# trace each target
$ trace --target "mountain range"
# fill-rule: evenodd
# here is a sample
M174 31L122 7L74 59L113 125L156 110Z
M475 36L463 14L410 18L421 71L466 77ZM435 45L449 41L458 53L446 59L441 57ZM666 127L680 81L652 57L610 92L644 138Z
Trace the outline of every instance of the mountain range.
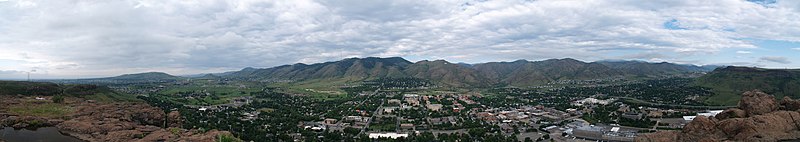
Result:
M800 99L800 70L794 69L767 69L748 67L724 66L701 66L660 62L656 63L639 61L607 61L585 62L569 58L536 61L518 60L510 62L491 62L475 64L453 63L443 60L424 60L416 62L412 62L399 57L382 58L374 57L366 58L351 58L335 61L311 64L304 64L300 63L266 68L245 68L239 71L194 75L181 77L159 72L150 72L103 78L52 81L62 83L134 83L169 82L187 79L218 79L264 81L283 81L296 82L300 84L325 84L321 86L341 85L341 83L355 83L384 78L417 78L427 80L437 85L453 87L532 86L561 81L574 80L617 79L621 78L640 79L679 76L696 77L693 85L709 88L714 91L714 95L708 98L706 103L714 105L732 105L739 101L739 94L747 90L759 89L779 97L786 96Z
M457 87L481 87L501 85L523 86L538 85L559 81L570 80L584 80L632 77L641 78L667 76L709 72L719 66L702 66L678 64L664 62L654 63L639 61L607 61L585 62L569 58L537 61L518 60L510 62L491 62L475 64L453 63L443 60L424 60L416 62L412 62L399 57L380 58L376 57L368 57L366 58L349 58L337 61L311 64L304 64L300 63L289 65L285 65L268 68L245 68L241 70L222 73L204 74L181 77L159 72L152 72L133 74L127 74L113 77L89 79L83 81L125 82L170 81L188 78L220 78L244 80L286 80L298 82L319 81L354 82L383 78L404 78L409 77L429 80L441 85Z
M660 63L651 63L639 61L609 61L585 62L569 58L538 61L519 60L511 62L492 62L476 64L453 63L443 60L424 60L416 62L411 62L399 57L381 58L370 57L366 58L350 58L338 61L312 64L293 64L261 69L253 68L247 68L237 71L218 75L222 77L242 79L262 79L299 81L322 80L353 81L360 81L381 78L410 77L425 79L444 85L460 87L481 87L500 84L521 86L536 85L565 80L578 80L599 79L623 77L651 77L706 72L714 69L707 66L684 65L664 62Z

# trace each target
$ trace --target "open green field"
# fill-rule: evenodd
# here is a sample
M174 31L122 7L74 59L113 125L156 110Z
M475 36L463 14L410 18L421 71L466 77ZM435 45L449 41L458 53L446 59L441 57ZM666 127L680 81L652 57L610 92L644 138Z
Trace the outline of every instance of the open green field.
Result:
M709 97L705 100L705 103L709 105L734 105L738 104L739 100L741 100L741 95L738 94L733 91L726 91L715 89L713 91L714 93L715 94Z
M24 102L19 105L11 106L8 108L8 112L14 114L24 116L33 116L53 118L66 116L68 114L73 113L74 109L64 104L53 103L49 102L34 102L28 101L30 102Z

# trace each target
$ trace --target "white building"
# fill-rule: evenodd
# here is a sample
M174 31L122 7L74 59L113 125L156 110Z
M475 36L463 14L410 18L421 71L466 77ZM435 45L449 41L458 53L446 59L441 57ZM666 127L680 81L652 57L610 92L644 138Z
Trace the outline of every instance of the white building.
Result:
M580 106L584 105L585 104L597 104L606 105L610 103L615 101L615 99L611 98L612 99L601 100L593 98L586 98L582 100L578 100L573 103L573 105Z
M402 138L408 137L408 134L390 133L370 133L369 136L369 138L373 139L384 138L389 138L393 139Z
M686 121L692 121L697 116L714 117L718 114L722 112L724 110L710 110L710 111L702 113L699 113L695 116L683 116L683 119Z

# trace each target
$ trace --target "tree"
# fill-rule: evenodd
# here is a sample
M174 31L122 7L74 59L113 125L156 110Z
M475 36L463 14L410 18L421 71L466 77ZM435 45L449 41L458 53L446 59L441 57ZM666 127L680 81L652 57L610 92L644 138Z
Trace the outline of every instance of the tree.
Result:
M64 101L64 97L61 95L54 95L52 99L53 103L62 103Z

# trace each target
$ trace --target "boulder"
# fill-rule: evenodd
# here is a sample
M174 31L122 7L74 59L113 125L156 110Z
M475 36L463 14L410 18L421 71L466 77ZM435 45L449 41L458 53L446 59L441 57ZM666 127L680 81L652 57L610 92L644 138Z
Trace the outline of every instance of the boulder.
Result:
M759 133L754 129L756 124L751 121L748 121L744 118L731 118L720 122L718 126L719 129L728 136L731 136L735 139L745 139L753 136L757 133Z
M800 100L796 100L789 98L791 97L786 96L782 99L781 104L783 110L794 111L800 111Z
M730 118L742 118L746 117L746 112L743 110L736 108L733 108L723 111L715 116L716 119L720 120L724 120Z
M17 123L11 126L16 129L25 128L29 126L29 124L25 123Z
M716 139L721 132L716 127L716 121L712 118L704 116L696 116L693 121L687 124L682 131L683 137L682 141L688 140L693 141L698 141L705 138L712 138Z
M794 107L794 100L785 98L781 103L783 110L778 110L779 106L772 96L768 95L756 90L744 93L742 100L739 104L740 109L732 108L724 111L714 117L710 118L702 116L698 116L691 122L686 125L680 133L672 132L659 132L651 134L647 134L637 137L636 141L736 141L759 142L768 142L800 139L800 112L796 111L787 111Z
M171 112L167 114L167 117L168 127L181 127L181 125L182 119L179 111L171 111Z
M769 95L758 90L754 90L752 91L748 91L742 94L742 98L738 104L739 108L745 111L748 116L752 116L764 114L778 110L779 106L774 97L774 96Z

